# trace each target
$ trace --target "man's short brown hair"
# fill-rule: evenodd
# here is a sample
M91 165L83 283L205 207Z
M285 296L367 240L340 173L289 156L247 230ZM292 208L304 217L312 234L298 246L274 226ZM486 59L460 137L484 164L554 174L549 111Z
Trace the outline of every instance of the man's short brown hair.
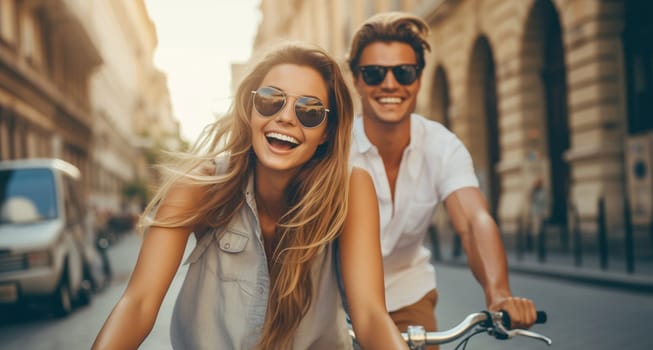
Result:
M348 63L352 73L356 76L361 54L365 47L375 42L402 42L411 46L415 52L417 59L417 63L420 69L425 67L424 50L430 50L430 46L426 39L429 32L429 27L423 19L415 15L402 12L382 12L371 17L363 23L353 36L348 58Z

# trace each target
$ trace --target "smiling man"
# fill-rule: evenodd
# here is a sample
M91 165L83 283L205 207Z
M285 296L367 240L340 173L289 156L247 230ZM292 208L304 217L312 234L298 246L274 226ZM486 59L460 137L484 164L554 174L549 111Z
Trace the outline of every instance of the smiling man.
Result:
M509 284L505 251L495 222L488 211L486 202L479 189L470 154L460 140L442 125L413 113L421 83L421 74L425 65L424 50L431 50L427 40L428 26L421 18L406 13L390 12L375 15L365 22L354 35L348 61L362 106L362 116L357 117L354 123L351 164L366 169L373 178L378 198L385 277L387 307L396 325L404 332L408 325L423 325L427 330L436 330L435 309L437 295L434 268L430 261L431 254L422 244L436 206L443 200L456 233L460 235L472 272L484 290L487 307L492 310L505 309L513 320L513 327L526 328L532 325L536 317L535 306L531 300L512 296Z

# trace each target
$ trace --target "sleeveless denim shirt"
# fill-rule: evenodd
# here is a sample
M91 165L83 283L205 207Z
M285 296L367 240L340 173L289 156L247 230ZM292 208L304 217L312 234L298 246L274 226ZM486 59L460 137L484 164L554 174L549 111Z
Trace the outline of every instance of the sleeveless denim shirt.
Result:
M198 237L198 242L185 263L189 264L188 271L174 307L171 323L171 341L174 349L251 349L257 344L262 328L267 307L270 284L266 257L254 197L252 176L244 193L247 205L243 205L226 227L213 230ZM293 341L293 349L352 349L346 325L346 317L339 294L331 243L320 251L312 267L313 295L311 306L299 325ZM218 164L218 169L226 164Z

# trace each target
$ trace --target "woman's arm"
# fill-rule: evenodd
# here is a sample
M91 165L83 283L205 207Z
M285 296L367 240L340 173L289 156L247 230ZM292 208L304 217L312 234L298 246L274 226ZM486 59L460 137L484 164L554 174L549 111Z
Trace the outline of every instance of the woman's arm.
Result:
M353 168L350 179L349 208L343 233L339 239L342 268L342 277L350 310L350 314L357 339L364 349L395 349L408 348L386 310L384 279L380 241L378 204L374 186L371 178L368 173L361 169Z
M164 228L155 226L150 228L146 234L140 250L139 256L126 290L112 311L95 340L92 349L136 349L148 335L154 324L162 302L173 278L180 264L191 229L187 228ZM189 208L193 207L193 200L200 197L200 186L178 185L171 189L157 211L157 219L176 217L182 213L187 213Z

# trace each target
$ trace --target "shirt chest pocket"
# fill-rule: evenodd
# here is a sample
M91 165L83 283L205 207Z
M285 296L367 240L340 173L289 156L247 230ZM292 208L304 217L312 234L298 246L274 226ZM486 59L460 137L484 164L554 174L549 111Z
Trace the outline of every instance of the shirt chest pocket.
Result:
M226 230L216 238L215 249L211 252L216 255L212 259L216 266L211 266L221 280L226 281L253 282L256 278L257 255L250 245L250 240L247 234L232 230Z
M226 282L243 282L245 285L255 283L257 274L257 255L254 248L251 246L249 237L247 234L234 230L227 229L223 231L219 230L209 233L209 236L204 238L199 241L196 247L189 257L187 263L198 266L194 267L214 274L219 280Z

